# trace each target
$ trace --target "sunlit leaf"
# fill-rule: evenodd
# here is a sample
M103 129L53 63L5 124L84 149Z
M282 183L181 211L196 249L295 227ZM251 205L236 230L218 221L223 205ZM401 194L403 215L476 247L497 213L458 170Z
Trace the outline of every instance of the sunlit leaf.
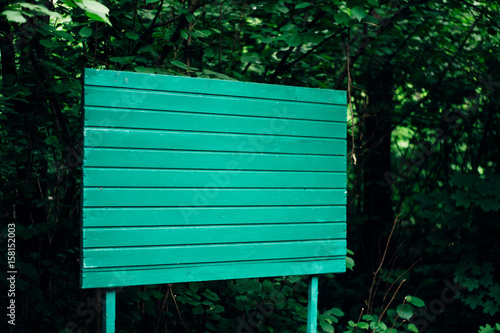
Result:
M353 17L360 21L367 16L367 13L363 7L359 6L352 8L352 10L351 12Z
M407 304L403 305L399 305L396 310L400 318L408 320L414 315L413 310L411 306Z
M5 10L7 11L4 11L0 14L6 16L9 21L11 21L19 23L24 23L27 21L25 17L20 13L22 12L10 10Z
M413 296L406 296L406 301L413 305L417 307L423 307L425 306L425 302L421 299L417 297Z

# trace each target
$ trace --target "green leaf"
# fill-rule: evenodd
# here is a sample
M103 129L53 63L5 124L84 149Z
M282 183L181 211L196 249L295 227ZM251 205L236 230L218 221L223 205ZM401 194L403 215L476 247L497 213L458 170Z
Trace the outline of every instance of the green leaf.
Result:
M67 31L57 30L55 33L55 34L64 39L68 41L74 41L74 40L73 36L66 32Z
M225 311L224 307L220 305L215 305L215 307L211 308L211 313L221 313Z
M364 0L347 0L346 3L347 7L352 9L353 8L357 6L363 6L364 4Z
M140 73L153 74L155 73L155 69L153 68L147 68L143 66L139 66L134 68L135 71Z
M49 39L44 39L39 41L41 45L42 45L47 48L51 48L53 46L57 44L56 42Z
M349 257L346 257L346 268L352 270L355 265L355 263L353 259Z
M20 7L26 8L38 13L47 15L54 18L59 19L63 19L63 16L59 13L48 10L45 6L32 4L30 3L23 3L19 3Z
M193 308L193 314L196 315L202 315L204 312L204 310L202 306L200 305L201 306L197 306Z
M216 328L213 323L207 321L206 323L205 321L205 324L206 328L207 328L212 331L215 331L216 329Z
M146 301L149 301L151 299L149 295L150 294L148 294L145 292L139 291L138 294L138 296L142 299Z
M211 291L208 289L207 288L203 294L203 296L204 296L209 299L213 301L217 301L219 300L219 296L215 293Z
M108 59L110 60L110 61L119 63L120 64L125 65L129 64L133 64L134 63L130 60L134 57L112 57Z
M483 313L493 316L498 312L499 312L499 309L496 303L495 303L491 300L487 300L483 305Z
M320 326L323 330L324 331L328 333L333 333L335 332L333 326L329 323L325 321L320 321Z
M413 309L408 305L404 305L402 304L398 306L396 310L399 316L400 317L404 319L409 320L413 315Z
M188 285L190 290L196 293L198 292L199 288L199 283L193 282L195 283L189 283L189 285Z
M311 5L310 3L306 2L298 4L295 7L295 9L300 9L305 8Z
M480 328L478 332L479 333L493 333L495 332L495 328L491 327L488 323L487 325L483 327L484 326L480 326Z
M62 0L63 3L68 6L74 8L78 7L77 6L75 2L76 1L70 0Z
M364 19L364 22L371 23L373 25L378 25L380 23L378 19L371 15L367 15Z
M103 22L107 23L102 17L96 14L89 12L84 13L90 18L95 21L102 22ZM108 23L109 24L111 25L112 24Z
M478 200L478 202L482 209L483 210L486 212L493 211L498 211L500 208L500 203L498 200L491 198L482 198Z
M52 88L56 93L61 94L69 90L70 89L70 85L68 84L60 84L53 86L53 88Z
M285 40L288 45L288 46L292 47L296 47L301 45L303 43L303 39L301 35L292 35Z
M364 322L359 322L358 325L359 328L364 329L369 329L370 327L370 325L368 323Z
M212 35L212 31L208 30L197 30L199 33L203 35L203 37L207 37L211 35Z
M289 9L288 8L284 6L280 6L279 8L278 6L278 11L281 12L285 14L289 12Z
M456 191L455 193L451 194L451 198L455 200L457 206L462 206L466 208L468 208L473 201L473 200L470 195L463 191Z
M10 10L5 10L7 11L3 11L1 14L7 17L7 20L19 23L24 23L27 21L25 17L20 13L22 12Z
M321 33L309 33L304 36L304 40L306 40L310 42L310 43L317 44L321 43L324 39L324 35Z
M56 144L58 140L56 136L50 136L45 139L45 143L48 145L52 145Z
M259 57L255 56L243 56L242 58L241 56L241 61L249 63L250 62L255 62L259 60Z
M150 292L152 296L158 299L160 299L164 296L163 295L160 291L153 289L151 289Z
M186 31L185 30L181 30L180 35L181 33L181 35L184 39L188 39L189 37Z
M294 24L290 23L280 28L280 31L284 31L283 32L287 31L296 30L297 28L298 27Z
M361 20L367 16L367 14L363 7L359 6L355 6L357 7L352 8L351 14L352 12L352 17L356 18L360 23L361 21Z
M407 328L410 332L419 333L419 331L416 325L412 323L411 322L408 326L408 328Z
M95 20L107 23L107 24L112 25L107 16L109 12L109 9L105 6L98 2L93 0L84 0L80 1L74 2L87 13L86 14L86 15Z
M133 32L127 32L125 35L130 39L135 40L139 39L139 35L137 33Z
M90 37L92 34L92 28L88 27L89 26L85 26L81 28L79 32L80 36L84 38Z
M423 307L425 306L425 302L421 299L417 297L408 295L405 299L406 299L406 301L413 305L417 307Z
M220 73L212 71L205 69L204 69L202 73L204 74L216 76L215 77L222 80L226 80L237 81L237 80L227 75Z
M368 3L373 6L378 7L379 7L379 1L377 0L367 0Z
M346 13L342 12L334 15L334 20L339 24L343 24L349 21L350 19L348 15Z
M336 317L340 317L344 316L344 312L338 308L332 308L330 311L331 314Z
M269 2L262 8L268 13L275 13L277 11L278 7L278 3L274 2Z
M180 61L171 61L171 64L182 69L194 71L200 70L197 68L193 67L189 67L182 62Z

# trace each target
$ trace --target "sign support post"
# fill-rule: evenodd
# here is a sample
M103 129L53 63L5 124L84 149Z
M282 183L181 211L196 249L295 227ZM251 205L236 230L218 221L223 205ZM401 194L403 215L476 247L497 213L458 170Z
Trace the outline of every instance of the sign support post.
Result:
M105 295L102 305L103 311L102 310L103 316L102 321L103 333L115 333L115 329L116 307L116 294L115 290L107 289Z
M308 305L307 328L307 333L317 333L317 327L318 305L318 275L313 275L309 277L308 298Z

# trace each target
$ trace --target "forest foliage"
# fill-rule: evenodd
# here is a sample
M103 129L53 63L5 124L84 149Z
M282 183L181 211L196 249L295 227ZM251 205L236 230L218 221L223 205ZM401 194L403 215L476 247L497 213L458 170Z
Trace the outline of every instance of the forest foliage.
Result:
M500 56L500 2L480 0L314 0L306 1L282 0L102 0L18 1L0 0L0 46L1 62L0 103L0 214L2 221L1 290L7 290L6 224L15 223L18 278L16 282L17 323L4 332L99 332L101 291L79 288L80 196L82 121L81 97L83 68L93 68L348 90L348 241L350 270L345 274L321 276L319 329L323 332L500 332L500 277L498 236L500 232ZM118 291L117 332L305 332L307 302L305 277L267 278L125 288Z

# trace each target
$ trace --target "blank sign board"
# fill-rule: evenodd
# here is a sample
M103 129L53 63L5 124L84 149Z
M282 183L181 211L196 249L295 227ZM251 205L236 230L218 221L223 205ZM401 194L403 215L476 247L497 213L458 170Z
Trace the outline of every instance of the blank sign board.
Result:
M83 163L82 288L94 288L274 276L345 272L346 237L346 94L339 91L171 76L86 69L84 89L84 158Z

